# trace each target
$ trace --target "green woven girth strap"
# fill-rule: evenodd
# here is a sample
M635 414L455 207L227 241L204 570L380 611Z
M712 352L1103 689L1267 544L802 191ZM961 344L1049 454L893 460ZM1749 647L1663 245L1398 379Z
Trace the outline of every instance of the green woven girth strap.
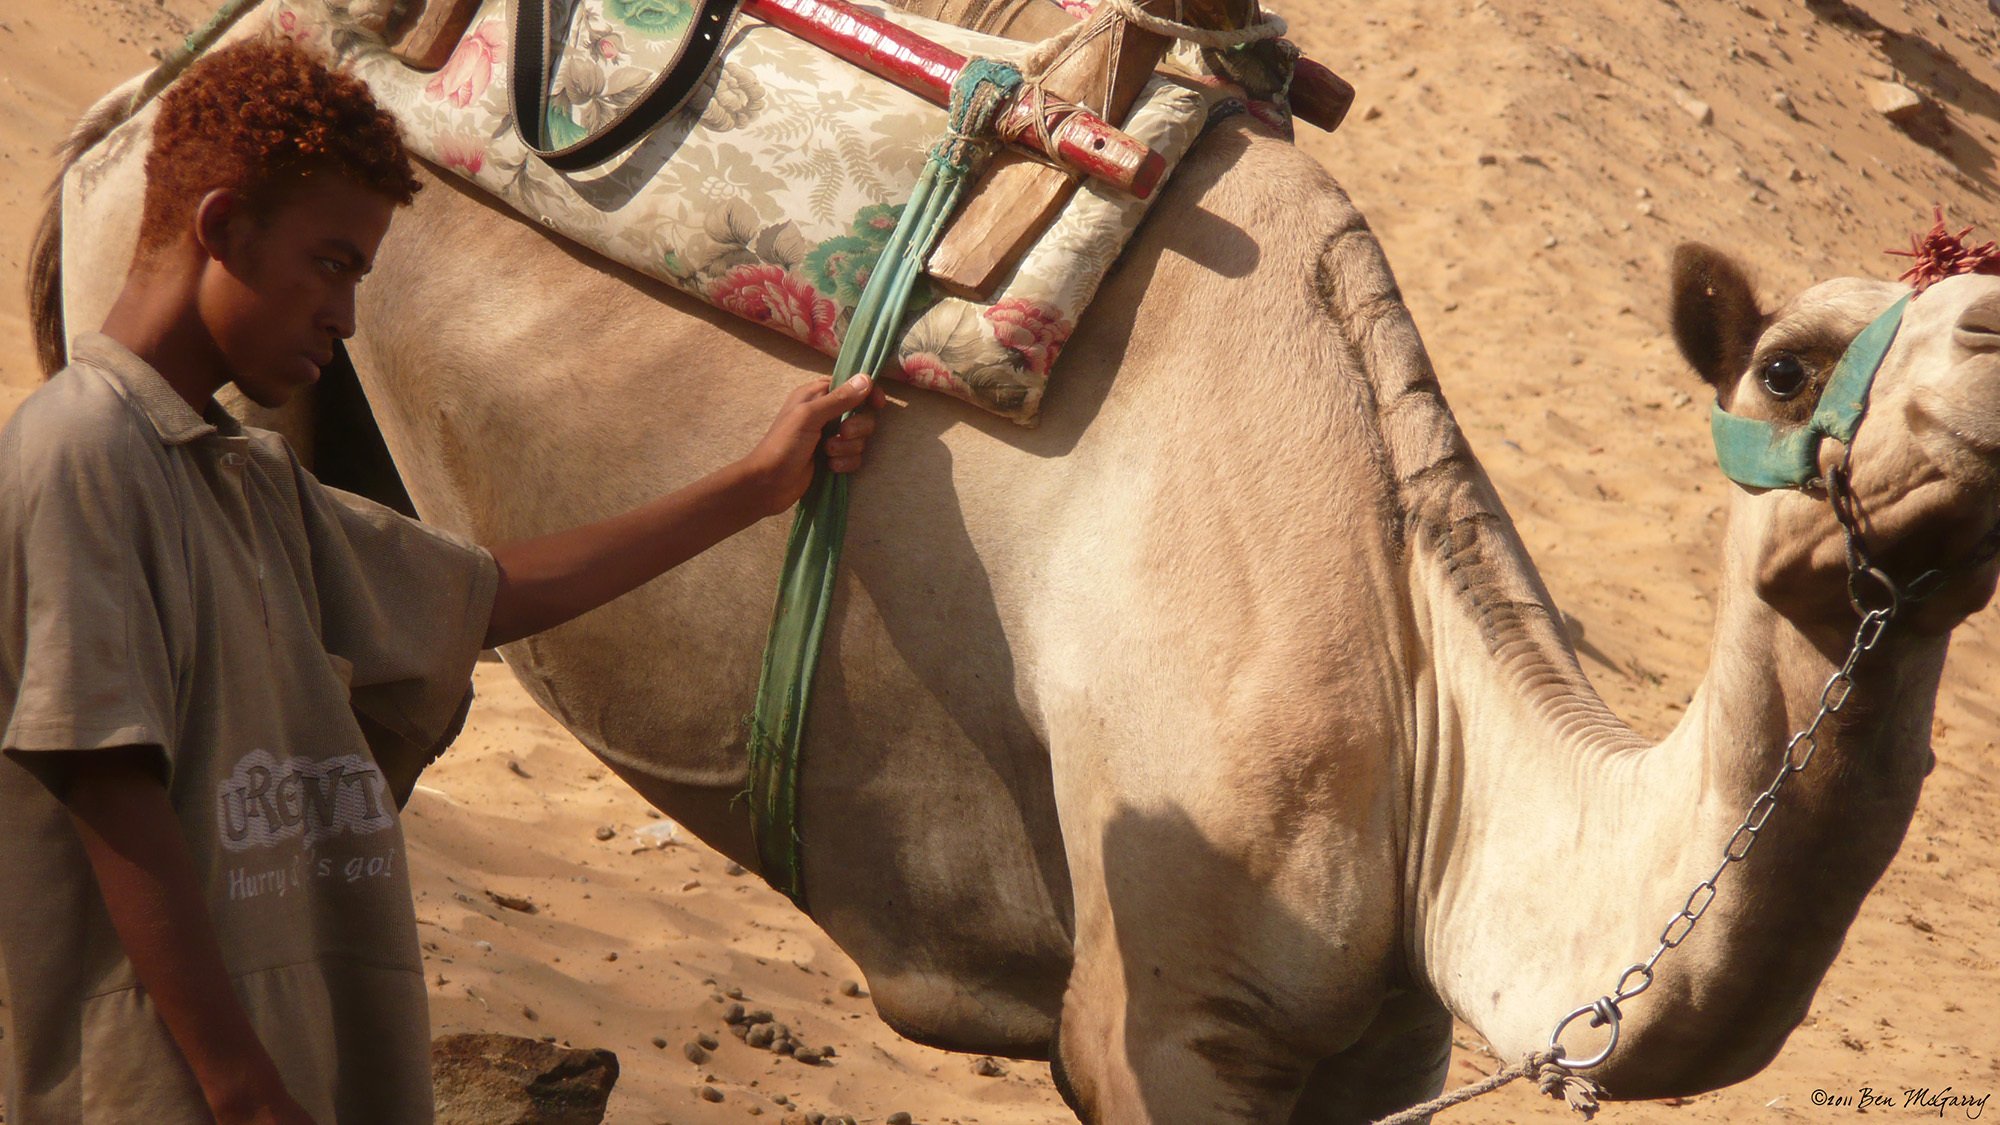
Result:
M754 709L749 721L749 794L753 829L763 877L805 911L798 823L798 782L803 734L819 650L833 593L845 528L849 491L848 476L829 472L823 463L797 510L789 538ZM997 114L1022 81L1018 70L1003 61L970 60L953 85L949 134L934 147L896 229L882 252L855 309L834 368L834 386L861 370L874 375L893 351L911 296L945 223L988 150Z

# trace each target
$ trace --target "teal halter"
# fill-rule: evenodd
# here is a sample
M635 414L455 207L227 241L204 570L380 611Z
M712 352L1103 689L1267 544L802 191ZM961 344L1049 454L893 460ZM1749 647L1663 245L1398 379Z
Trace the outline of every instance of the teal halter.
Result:
M1727 413L1718 402L1712 410L1712 434L1720 466L1728 478L1753 489L1804 488L1818 476L1818 450L1825 436L1850 445L1868 405L1873 381L1899 330L1906 307L1914 294L1906 294L1858 335L1839 360L1809 420L1804 425L1786 426Z

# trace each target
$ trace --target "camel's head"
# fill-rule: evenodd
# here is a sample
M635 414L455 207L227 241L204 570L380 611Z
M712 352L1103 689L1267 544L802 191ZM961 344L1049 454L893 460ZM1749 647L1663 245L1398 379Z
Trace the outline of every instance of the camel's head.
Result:
M1742 268L1716 250L1689 244L1676 252L1673 314L1675 337L1684 356L1716 391L1715 439L1724 470L1748 490L1732 520L1731 551L1742 553L1764 599L1810 632L1816 622L1850 631L1847 540L1828 497L1828 483L1844 464L1864 547L1882 571L1903 584L1936 567L1952 573L1904 626L1931 633L1946 631L1990 600L2000 562L1963 563L1986 546L2000 516L2000 277L1970 272L1941 278L1914 294L1912 285L1846 278L1814 286L1775 311L1763 311Z

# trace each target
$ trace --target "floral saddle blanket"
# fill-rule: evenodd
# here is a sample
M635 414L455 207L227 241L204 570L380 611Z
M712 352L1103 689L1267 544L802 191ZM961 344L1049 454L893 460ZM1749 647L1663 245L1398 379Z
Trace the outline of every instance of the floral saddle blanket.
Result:
M337 13L343 0L278 0L269 8L273 28L348 68L399 118L414 149L433 163L464 177L527 217L604 256L831 355L837 353L863 287L921 172L929 148L947 130L945 111L776 28L740 17L701 90L646 137L602 166L572 173L553 171L520 141L511 109L508 0L486 0L447 63L434 73L411 69ZM1020 423L1033 424L1062 346L1149 204L1087 179L988 302L966 300L929 286L912 302L885 374L962 399ZM563 146L582 138L633 101L674 53L695 9L690 0L575 0L551 81L548 142ZM1120 127L1176 164L1205 127L1212 100L1199 90L1155 76ZM870 10L969 56L1018 59L1029 46L871 5Z

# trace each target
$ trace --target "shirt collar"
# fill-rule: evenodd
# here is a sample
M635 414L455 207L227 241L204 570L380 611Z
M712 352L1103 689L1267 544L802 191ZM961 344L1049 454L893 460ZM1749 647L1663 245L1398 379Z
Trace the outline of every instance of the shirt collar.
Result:
M106 373L151 424L166 445L183 445L214 434L232 438L243 433L239 423L211 399L205 416L198 414L178 392L147 362L116 341L98 332L80 333L72 343L71 359Z

